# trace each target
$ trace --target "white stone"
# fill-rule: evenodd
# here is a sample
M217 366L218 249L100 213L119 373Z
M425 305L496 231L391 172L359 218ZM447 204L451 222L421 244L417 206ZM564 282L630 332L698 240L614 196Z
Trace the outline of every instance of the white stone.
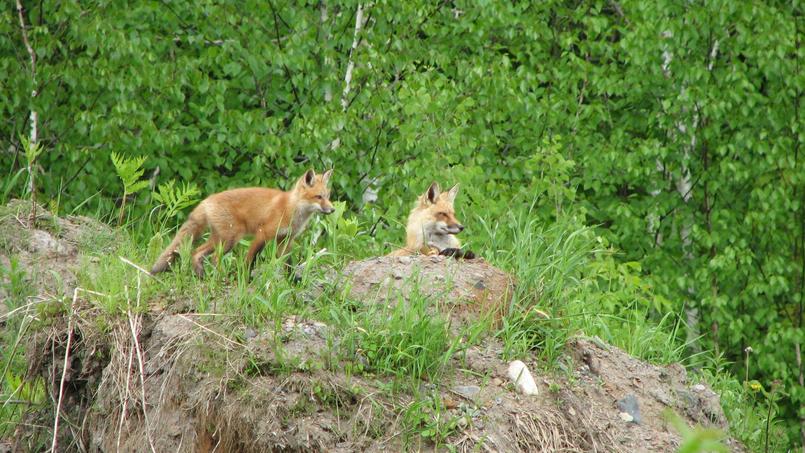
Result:
M621 419L625 422L632 422L634 419L632 415L626 412L620 412L619 415Z
M525 395L538 395L538 388L530 372L525 364L522 361L516 360L509 364L508 372L507 374L509 378L514 384L518 392Z

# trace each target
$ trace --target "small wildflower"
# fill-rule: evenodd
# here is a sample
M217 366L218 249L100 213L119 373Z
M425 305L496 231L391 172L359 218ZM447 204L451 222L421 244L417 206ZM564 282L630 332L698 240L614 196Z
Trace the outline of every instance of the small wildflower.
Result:
M762 388L761 384L758 382L755 381L749 384L750 389L756 392L761 390Z
M747 354L749 354L753 352L753 350L751 346L749 346L745 348L744 351Z

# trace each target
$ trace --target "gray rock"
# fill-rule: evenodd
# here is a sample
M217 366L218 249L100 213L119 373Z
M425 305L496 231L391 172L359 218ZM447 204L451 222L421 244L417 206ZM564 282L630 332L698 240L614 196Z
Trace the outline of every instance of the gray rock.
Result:
M467 386L457 386L452 388L452 391L459 395L468 399L472 399L480 393L480 387L472 385Z
M641 420L639 406L637 398L632 394L630 394L617 402L618 407L621 412L621 418L625 421L637 424L641 424ZM624 416L626 413L629 417ZM630 416L631 420L628 420Z
M47 232L42 230L34 230L31 235L29 246L32 252L43 254L49 254L66 255L73 252L70 247L66 245L61 241L57 239Z

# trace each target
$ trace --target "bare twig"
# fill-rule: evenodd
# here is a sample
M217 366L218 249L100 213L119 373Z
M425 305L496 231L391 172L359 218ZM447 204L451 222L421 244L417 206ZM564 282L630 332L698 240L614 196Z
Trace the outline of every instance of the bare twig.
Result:
M278 19L284 23L286 22L279 15L276 11L274 7L273 2L269 2L269 6L271 10L273 16L275 33L278 47L281 52L283 51L282 41L280 37L279 27L278 23ZM292 76L288 67L285 63L282 63L287 81L291 84L292 91L297 107L301 107L301 103L298 94L297 89L293 81Z
M36 305L50 299L39 299L16 308L1 316L0 317L0 322L4 322L5 320L9 319L18 312L25 310L26 311Z
M68 337L64 355L62 375L60 381L58 401L56 409L53 431L53 435L51 447L51 452L55 453L56 451L58 436L58 429L60 416L60 412L63 400L64 392L64 388L67 372L69 355L73 337L73 329L74 317L78 294L81 289L76 286L70 308L70 311L68 319Z
M134 349L137 357L139 369L139 375L141 387L141 395L142 407L146 436L152 453L156 452L151 436L147 413L145 384L144 383L145 379L144 364L141 349L138 338L139 322L141 319L141 315L136 315L136 323L132 316L130 307L127 311L129 326L131 331ZM141 274L138 274L137 287L137 306L139 306L141 293Z
M116 450L120 452L120 444L123 425L126 417L128 402L130 391L130 380L134 351L130 347L128 355L128 364L126 370L126 375L125 390L122 409L121 411L118 429L118 434L116 444Z
M158 280L160 280L158 278L153 275L147 270L125 258L119 255L119 259L126 264L130 265L136 269L141 273L137 275L144 274L153 279ZM139 304L139 293L138 295L138 306Z
M246 347L242 344L228 338L224 336L189 318L184 315L180 314L179 317L185 320L194 324L199 327L203 330L216 336L224 340L229 343L230 343L239 347Z
M156 453L151 436L147 413L144 380L144 367L142 355L139 343L137 329L138 331L139 326L135 327L135 323L132 317L130 309L128 312L128 319L138 363L139 369L139 375L141 387L141 399L146 436L152 453Z

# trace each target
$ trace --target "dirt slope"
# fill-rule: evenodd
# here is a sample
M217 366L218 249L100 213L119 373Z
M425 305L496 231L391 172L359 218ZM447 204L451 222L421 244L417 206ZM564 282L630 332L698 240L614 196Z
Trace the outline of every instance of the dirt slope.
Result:
M450 421L443 445L404 435L404 416L417 415L411 395L390 390L385 376L347 375L327 352L334 340L327 325L293 316L283 319L278 330L271 327L256 332L224 318L195 313L149 312L122 318L98 330L97 309L80 297L76 307L74 340L68 364L60 444L62 451L278 451L369 451L434 450L489 451L673 451L681 439L665 423L661 412L670 408L691 424L727 428L717 395L705 384L690 380L681 365L657 366L642 362L594 338L576 338L568 347L564 372L546 374L535 360L524 360L534 375L540 394L531 397L518 394L508 380L500 342L491 337L453 358L442 382L422 382L421 389L435 404L423 409L423 420L433 420L436 415ZM450 313L462 316L505 304L515 283L506 274L480 261L468 262L420 257L402 261L398 258L377 258L348 265L337 282L351 281L353 296L375 304L392 290L409 291L405 283L416 277L418 291L448 303ZM79 257L80 236L109 230L85 219L48 219L57 229L24 230L23 223L7 212L0 220L4 240L0 252L0 264L7 265L13 257L35 275L54 275L30 280L33 292L42 298L59 291L72 295L76 271L88 261ZM31 375L44 376L51 398L57 397L69 322L60 314L33 334L27 347ZM27 421L41 430L24 427L0 445L24 451L52 427L52 411L30 415ZM740 445L729 439L734 451L743 451Z

